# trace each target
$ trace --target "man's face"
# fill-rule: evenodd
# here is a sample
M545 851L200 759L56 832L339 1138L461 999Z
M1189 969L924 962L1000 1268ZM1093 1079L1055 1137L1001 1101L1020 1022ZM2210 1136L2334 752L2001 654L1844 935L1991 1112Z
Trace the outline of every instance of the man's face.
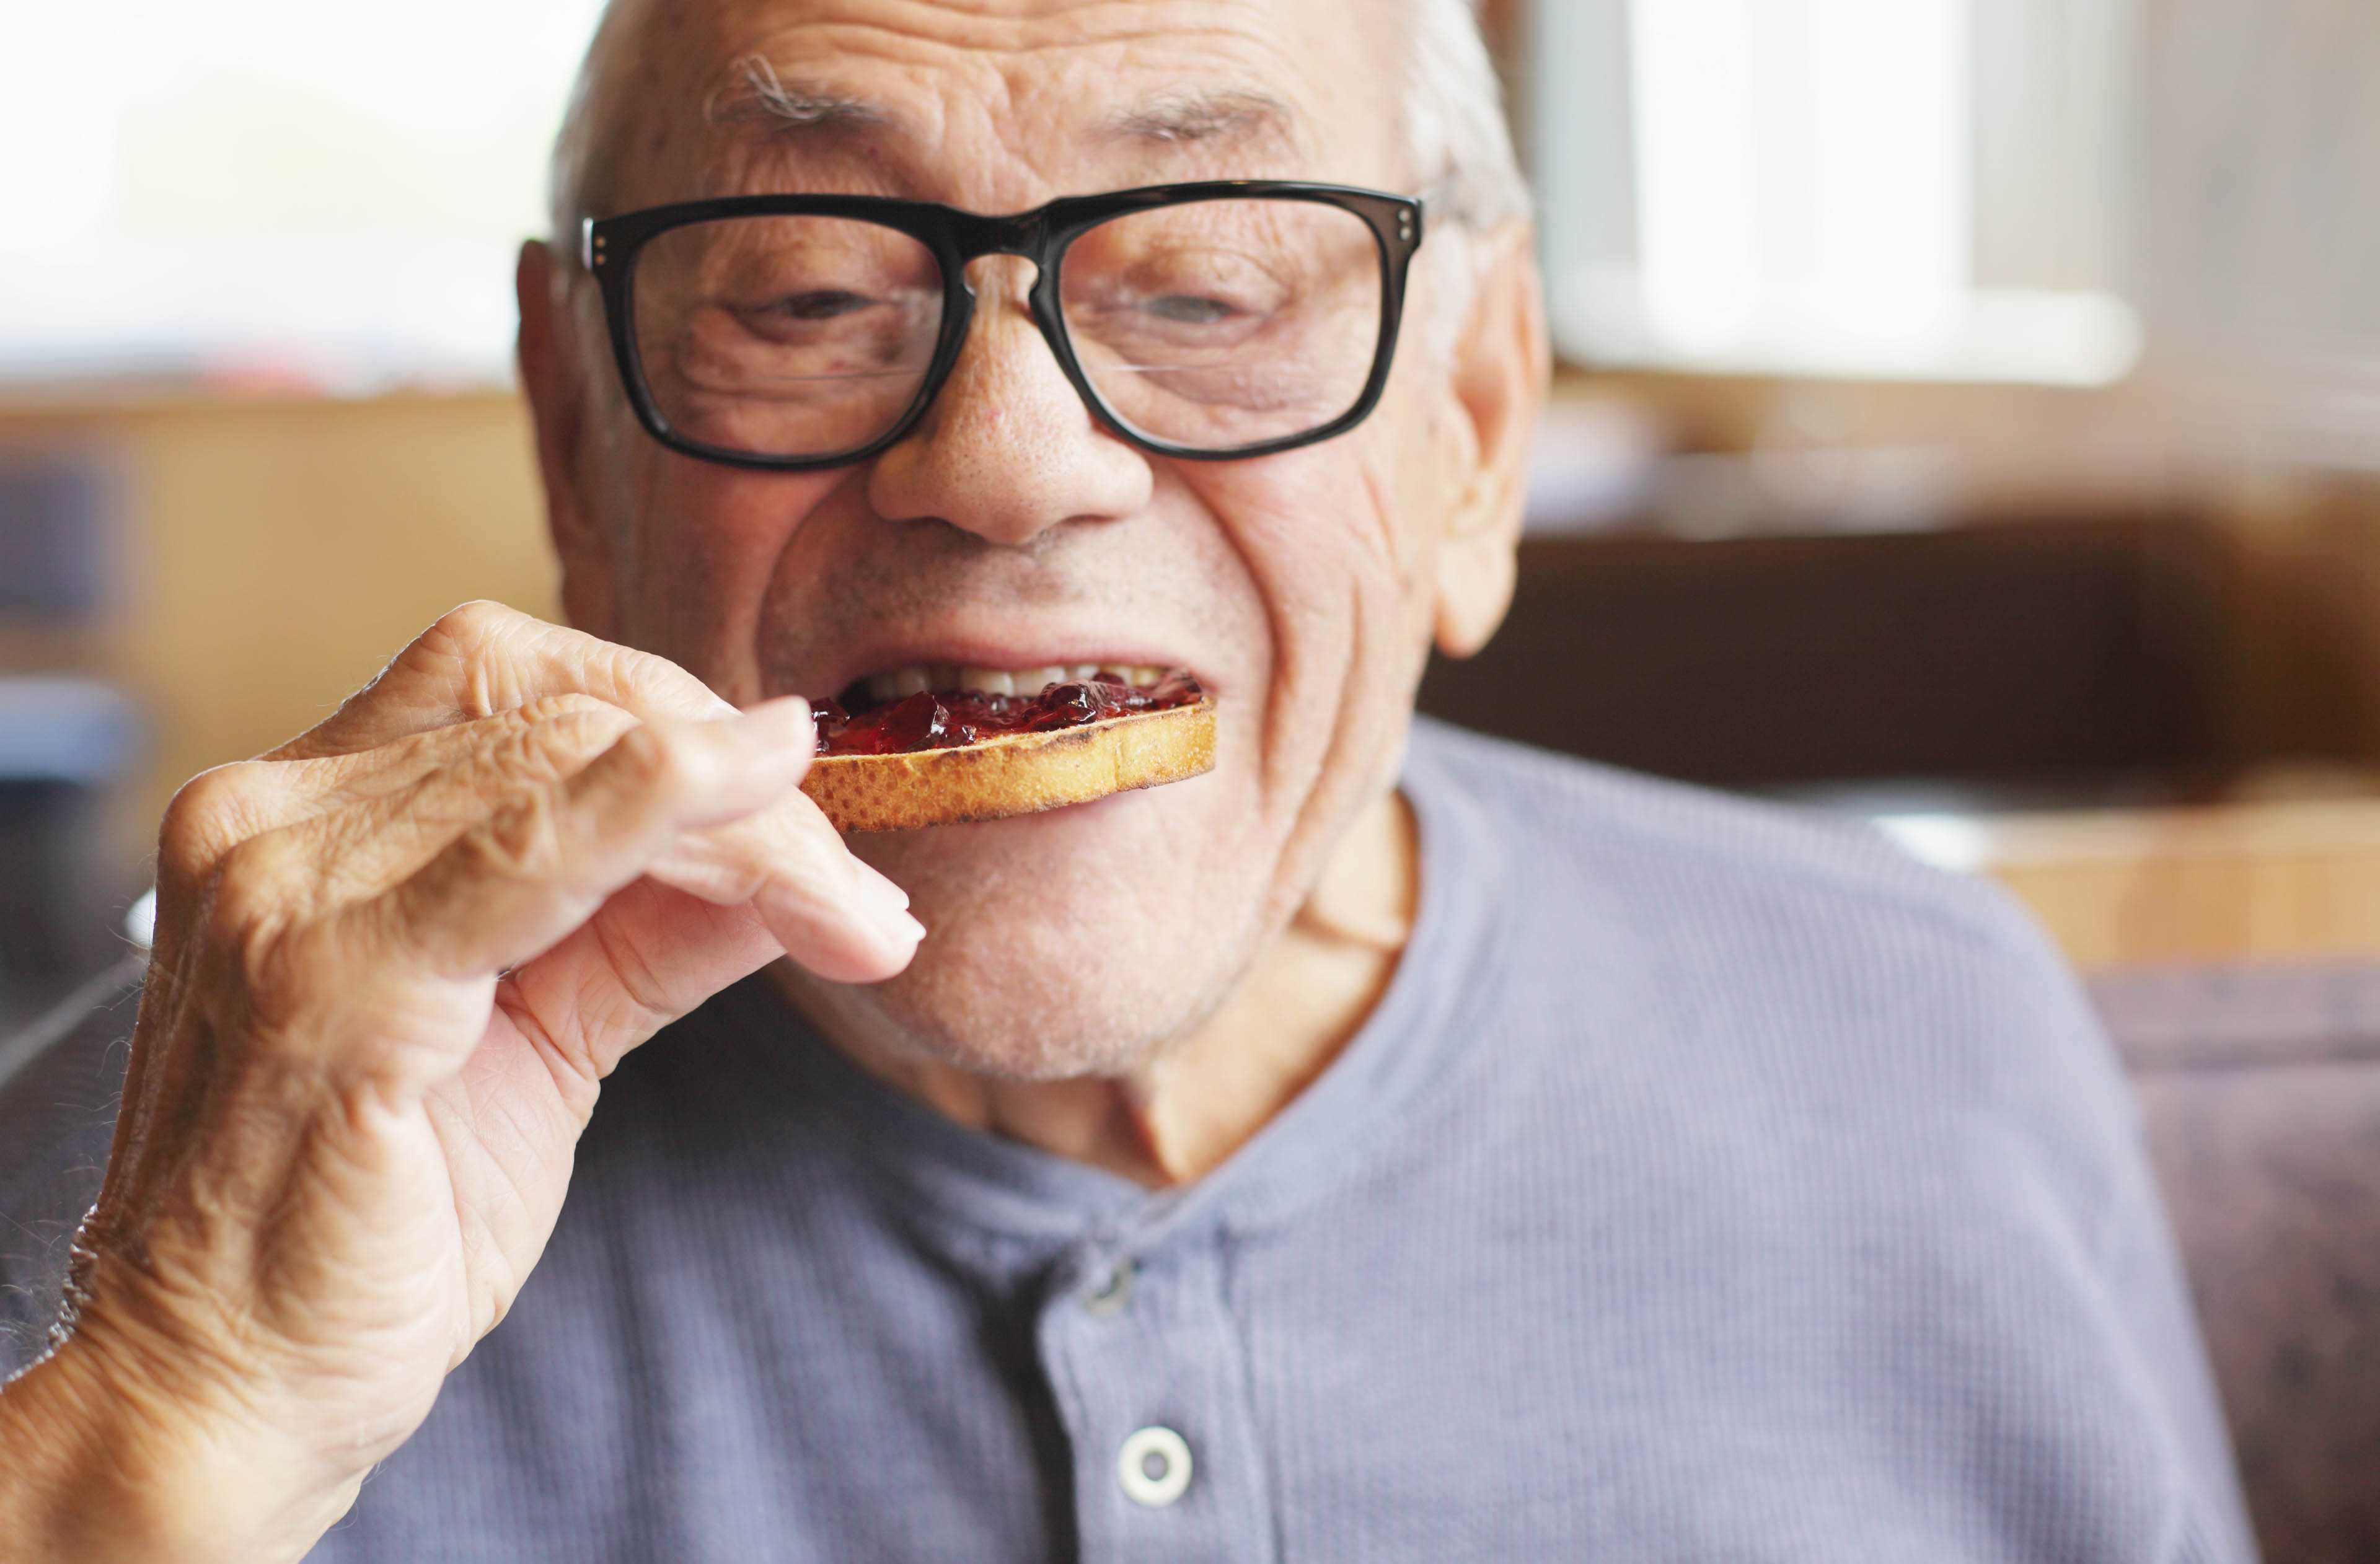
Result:
M805 1001L836 1030L989 1073L1045 1078L1120 1069L1196 1024L1298 906L1339 832L1390 783L1433 624L1442 621L1445 527L1478 482L1479 434L1428 328L1451 269L1425 244L1406 312L1405 346L1380 408L1351 434L1259 460L1199 464L1146 455L1103 430L1067 382L1027 313L1028 262L993 256L970 270L979 300L965 356L920 428L873 462L811 475L755 474L674 455L635 430L603 349L591 285L574 284L568 395L540 394L557 526L573 611L591 629L673 658L739 704L785 693L832 696L860 677L909 665L1159 664L1191 669L1218 700L1217 770L1189 782L1034 817L852 840L853 849L906 888L929 935L908 973L868 989L807 982ZM597 214L710 195L797 190L896 196L1005 213L1066 195L1202 177L1301 177L1412 191L1400 128L1405 45L1390 0L1031 0L928 6L872 0L651 0L613 21L598 103L607 163ZM797 125L752 103L747 62L758 60L782 83L872 110Z

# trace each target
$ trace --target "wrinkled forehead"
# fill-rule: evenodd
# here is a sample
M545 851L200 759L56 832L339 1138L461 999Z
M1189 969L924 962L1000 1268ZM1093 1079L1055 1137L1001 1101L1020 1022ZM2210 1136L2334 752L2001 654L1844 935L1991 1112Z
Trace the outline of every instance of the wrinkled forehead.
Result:
M1395 0L617 0L598 40L585 103L588 215L703 196L765 190L835 190L941 200L988 212L1018 210L1060 195L1199 177L1291 177L1399 188L1410 182L1399 132L1403 45Z

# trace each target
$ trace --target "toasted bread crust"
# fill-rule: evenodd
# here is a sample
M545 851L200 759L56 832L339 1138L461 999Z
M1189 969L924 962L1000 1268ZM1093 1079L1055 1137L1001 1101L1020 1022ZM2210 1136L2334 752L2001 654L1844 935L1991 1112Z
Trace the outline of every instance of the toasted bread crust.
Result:
M1095 800L1111 794L1179 781L1214 768L1214 702L1204 698L1193 705L1137 713L1048 733L1005 735L964 747L885 756L822 757L814 761L801 786L840 831L888 831L1004 818Z

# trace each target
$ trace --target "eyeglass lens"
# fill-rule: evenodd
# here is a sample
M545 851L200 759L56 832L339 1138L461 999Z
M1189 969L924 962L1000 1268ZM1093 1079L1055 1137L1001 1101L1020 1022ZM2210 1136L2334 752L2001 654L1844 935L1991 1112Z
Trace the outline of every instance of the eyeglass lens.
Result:
M1315 201L1220 200L1151 209L1114 218L1076 237L1061 262L1060 309L1078 363L1111 415L1143 436L1189 449L1223 452L1302 434L1329 424L1355 406L1369 377L1380 331L1384 281L1372 230L1359 215ZM678 434L713 447L766 456L818 458L860 449L887 432L913 405L928 375L943 321L944 282L932 251L907 234L865 221L811 216L744 216L672 228L650 240L638 258L633 302L636 340L647 387L662 417Z
M905 233L867 222L805 215L737 217L673 228L650 239L636 260L633 320L645 385L663 418L680 435L713 447L770 456L825 455L865 446L892 426L914 401L928 374L941 327L945 290L934 253Z
M1355 405L1370 372L1381 319L1382 273L1370 228L1357 214L1321 203L1276 200L1214 200L1144 211L1111 220L1077 238L1061 263L1060 296L1067 331L1086 376L1119 419L1159 441L1200 450L1226 451L1302 433L1330 423Z

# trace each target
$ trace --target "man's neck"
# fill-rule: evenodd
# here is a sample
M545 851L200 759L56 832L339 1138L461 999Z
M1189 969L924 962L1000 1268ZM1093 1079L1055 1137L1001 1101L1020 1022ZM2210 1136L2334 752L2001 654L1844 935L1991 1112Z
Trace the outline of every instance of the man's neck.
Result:
M1338 1055L1381 1000L1409 935L1417 903L1418 851L1411 806L1392 791L1366 812L1339 843L1305 904L1262 952L1240 986L1199 1027L1126 1075L1037 1083L991 1079L950 1066L845 1049L862 1068L961 1123L1014 1139L1156 1188L1188 1182L1217 1167L1282 1109Z

